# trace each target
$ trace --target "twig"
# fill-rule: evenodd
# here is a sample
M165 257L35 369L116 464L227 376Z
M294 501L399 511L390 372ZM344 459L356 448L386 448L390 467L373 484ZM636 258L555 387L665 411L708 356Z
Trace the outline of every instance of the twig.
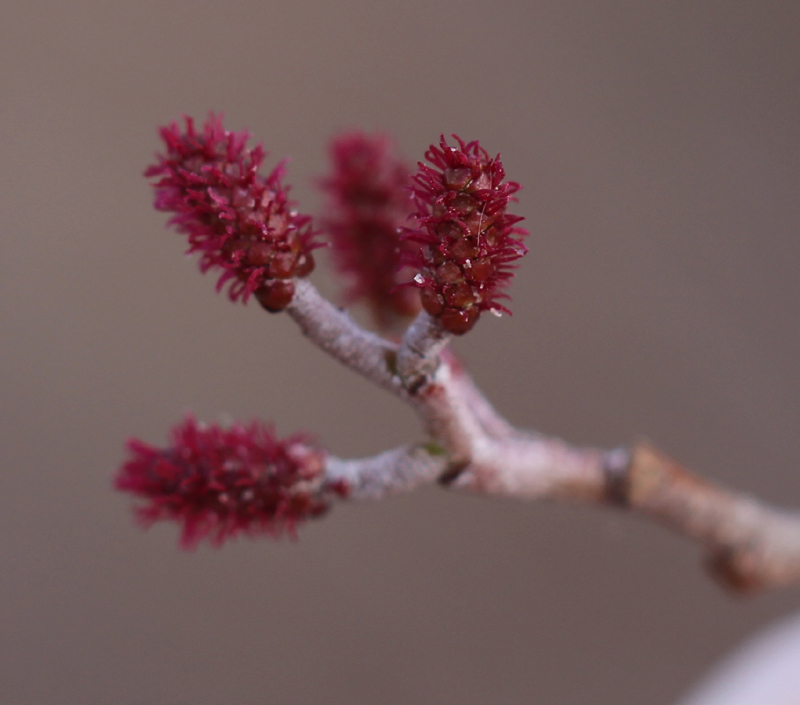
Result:
M396 371L397 346L382 338L359 327L347 313L335 307L319 294L318 290L306 279L298 279L295 283L295 294L286 311L298 324L305 335L320 348L346 366L362 375L379 386L401 397L407 396Z
M421 484L433 482L444 470L447 462L446 456L434 449L421 446L403 446L369 458L353 460L344 460L331 456L327 457L326 474L330 480L344 480L350 487L350 499L379 499L394 493L411 491Z
M709 566L715 576L733 590L743 592L800 583L800 514L770 508L747 496L728 491L698 477L650 445L640 443L631 450L580 449L562 441L514 428L496 412L452 354L440 355L449 338L425 313L418 317L399 347L360 328L349 316L326 301L308 281L300 280L288 312L310 339L331 356L411 404L420 416L432 445L402 447L365 460L328 459L328 475L333 479L347 479L353 499L376 498L436 480L454 489L526 499L563 500L616 506L650 518L703 545Z
M379 229L381 250L399 249L402 242L418 244L416 282L427 311L419 314L398 345L360 328L345 312L332 306L304 277L313 269L313 235L308 218L289 209L279 170L266 179L254 175L264 153L246 149L247 133L227 133L213 114L199 133L187 117L185 133L174 123L161 131L168 151L146 173L155 178L157 208L176 213L172 221L189 236L190 250L201 252L200 269L221 268L220 281L234 301L252 295L270 312L286 310L308 338L329 355L411 405L422 420L429 442L396 449L369 459L347 461L327 456L322 477L319 453L309 451L305 459L294 458L266 431L240 427L227 436L217 429L213 442L226 446L244 439L254 448L280 449L298 493L305 493L308 508L327 507L328 496L310 497L308 492L346 494L354 498L378 497L435 480L454 489L531 499L562 499L625 508L664 524L705 547L713 572L731 588L741 591L800 583L800 514L771 509L746 496L727 491L698 478L669 457L643 443L629 450L584 449L511 426L491 405L446 346L453 335L469 332L484 309L498 310L515 261L525 252L519 218L505 212L520 185L507 180L498 156L493 158L476 142L431 146L411 188L416 209L411 218L422 228L395 242L396 228ZM160 462L166 457L140 443L125 470L136 482L125 487L141 494L142 486L157 500L176 493L173 484L152 486L151 461ZM175 466L175 473L193 472L206 482L208 473L186 462ZM185 447L198 451L191 419ZM178 490L179 507L196 510ZM198 524L184 524L190 537ZM357 237L343 247L361 247ZM226 529L233 533L243 528L235 523ZM383 272L394 283L396 271ZM249 227L263 222L264 230Z

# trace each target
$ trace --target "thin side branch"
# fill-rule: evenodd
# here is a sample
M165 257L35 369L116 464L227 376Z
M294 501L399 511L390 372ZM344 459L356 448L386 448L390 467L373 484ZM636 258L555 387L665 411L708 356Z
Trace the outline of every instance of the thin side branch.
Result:
M350 499L380 499L390 494L411 491L420 485L433 482L446 469L447 457L423 446L412 445L394 449L370 458L351 460L343 460L329 455L326 464L326 476L332 480L343 480L350 486Z
M485 434L495 440L509 439L519 434L519 430L514 427L504 418L497 411L477 386L472 378L464 367L451 351L446 349L445 353L451 372L452 384L460 405L469 410ZM529 432L522 435L530 435Z
M397 346L382 338L359 327L347 313L337 308L319 294L318 290L307 279L298 279L295 283L295 295L286 310L307 337L326 353L381 387L401 397L407 396L395 371L397 354Z

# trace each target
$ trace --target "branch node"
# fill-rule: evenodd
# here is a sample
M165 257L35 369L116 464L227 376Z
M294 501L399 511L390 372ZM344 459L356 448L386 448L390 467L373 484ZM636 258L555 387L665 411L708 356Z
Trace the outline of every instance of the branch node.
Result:
M605 495L604 499L607 503L624 508L629 507L629 493L630 489L629 476L633 458L630 452L622 447L608 451L604 454L602 463L605 480Z
M437 481L440 485L446 487L452 484L463 472L468 467L469 463L462 461L460 462L456 462L449 464L438 478Z
M423 311L417 317L407 330L400 345L397 358L397 371L405 387L410 393L414 393L433 377L439 365L439 356L452 337L441 325L440 321Z

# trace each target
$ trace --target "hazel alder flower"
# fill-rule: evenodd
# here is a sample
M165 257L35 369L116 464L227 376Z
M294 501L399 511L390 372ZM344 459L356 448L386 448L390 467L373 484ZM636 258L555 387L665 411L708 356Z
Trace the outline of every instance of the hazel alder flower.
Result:
M473 327L482 311L510 312L497 301L507 297L503 292L512 276L513 263L528 251L521 241L528 231L515 226L524 218L508 214L505 210L520 187L516 182L505 181L505 173L499 155L493 158L475 141L467 143L453 134L458 146L450 146L442 135L439 146L432 145L425 155L431 166L420 163L413 188L417 210L415 214L417 228L407 231L406 238L417 244L417 249L406 261L417 270L412 283L420 288L422 306L432 316L439 319L443 328L456 335L464 334Z
M159 520L171 520L183 525L180 543L183 548L193 548L205 538L216 546L235 536L267 534L277 538L287 533L293 536L298 523L325 513L334 497L347 497L349 487L342 481L326 481L324 474L324 453L312 445L305 435L297 435L281 440L276 438L271 428L261 423L235 424L227 428L199 423L190 415L171 430L171 446L163 450L132 438L128 443L129 458L121 467L115 479L115 489L131 493L147 502L134 510L137 518L146 528Z
M293 211L287 196L288 189L281 184L284 168L283 162L264 178L258 171L266 155L261 144L249 150L246 145L250 133L225 131L221 117L211 114L201 130L196 130L193 119L185 116L185 130L175 122L159 130L167 150L145 172L146 177L155 179L155 207L159 210L175 213L169 223L188 236L189 252L200 252L200 270L222 269L216 289L221 290L227 283L230 300L247 300L252 294L268 311L279 311L289 304L294 293L293 278L307 276L315 266L311 252L316 246L308 217Z
M401 251L409 249L411 243L401 240L400 230L413 210L409 168L396 156L388 137L357 132L341 134L330 142L329 153L332 164L332 173L320 183L327 195L329 215L323 223L330 236L334 262L339 272L351 281L345 295L349 304L362 299L367 301L379 326L386 329L399 320L413 316L420 310L419 295L413 289L397 286L403 281Z

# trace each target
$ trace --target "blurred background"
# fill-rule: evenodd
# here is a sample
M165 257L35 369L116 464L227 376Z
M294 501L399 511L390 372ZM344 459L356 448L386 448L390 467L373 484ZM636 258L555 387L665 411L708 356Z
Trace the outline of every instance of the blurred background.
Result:
M411 163L442 133L456 132L502 154L508 175L524 185L517 211L527 217L530 250L512 287L514 317L486 318L457 345L480 384L511 421L583 444L615 445L645 436L699 472L780 505L800 507L800 372L800 237L800 5L794 0L664 2L549 0L526 2L374 2L4 0L0 16L0 583L0 702L19 704L367 703L669 705L716 661L755 629L798 608L797 591L738 600L717 588L700 568L697 549L661 529L612 511L472 498L431 488L376 504L345 505L301 530L299 542L241 541L222 548L180 553L174 525L137 530L127 500L109 487L129 435L159 444L187 408L206 420L273 418L281 434L308 428L338 455L360 457L421 436L411 411L307 345L289 319L228 302L183 254L184 240L166 229L141 172L159 147L156 127L185 112L203 118L209 109L224 111L229 129L249 128L276 159L291 155L290 180L303 210L317 214L322 202L313 182L326 168L326 143L338 130L356 127L389 131ZM320 267L312 279L331 297L339 296L336 282Z

